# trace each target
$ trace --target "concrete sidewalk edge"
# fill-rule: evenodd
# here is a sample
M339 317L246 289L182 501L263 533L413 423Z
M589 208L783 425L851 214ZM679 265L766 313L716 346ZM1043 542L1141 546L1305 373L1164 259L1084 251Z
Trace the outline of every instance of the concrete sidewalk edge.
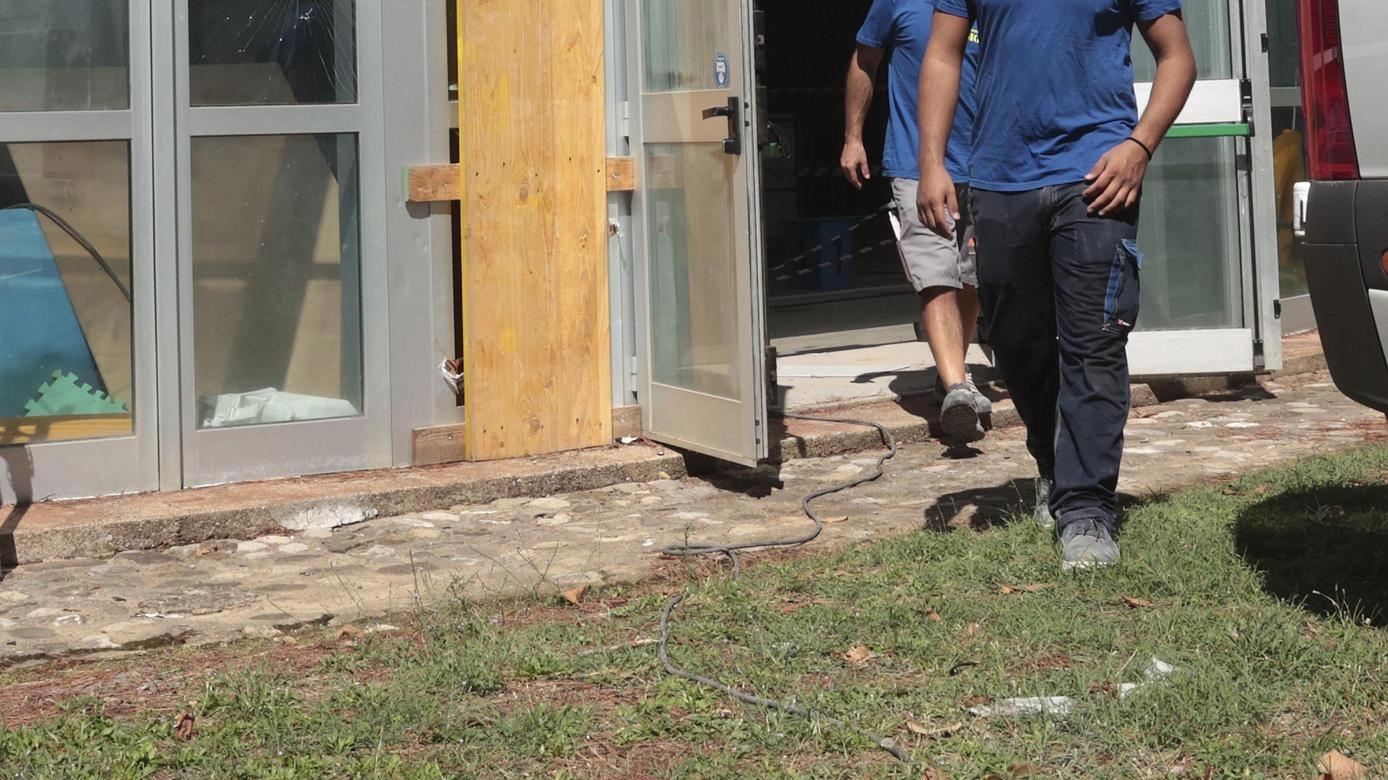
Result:
M25 523L26 513L43 513L43 505L28 508L0 507L0 567L86 557L106 557L122 551L156 549L217 539L250 539L267 534L316 527L335 527L380 517L435 510L460 504L597 489L621 483L687 476L687 458L673 451L653 447L627 458L595 457L604 450L545 457L530 473L449 481L446 469L429 472L434 478L411 479L411 472L326 478L321 483L327 498L233 501L230 506L140 513L123 504L121 498L82 502L80 520L54 523ZM773 415L772 432L780 440L772 446L772 462L835 456L883 448L883 441L875 429L850 425L786 420ZM927 397L912 396L795 413L870 420L886 426L900 446L935 440L938 411ZM1134 408L1228 389L1253 382L1253 377L1212 377L1187 380L1163 380L1133 386ZM1271 376L1288 377L1325 369L1323 353L1289 358L1284 368ZM1021 421L1009 399L998 399L990 421L995 430L1019 425ZM314 477L296 481L310 491L316 483ZM198 490L181 494L196 500ZM389 483L384 487L372 487L374 482Z

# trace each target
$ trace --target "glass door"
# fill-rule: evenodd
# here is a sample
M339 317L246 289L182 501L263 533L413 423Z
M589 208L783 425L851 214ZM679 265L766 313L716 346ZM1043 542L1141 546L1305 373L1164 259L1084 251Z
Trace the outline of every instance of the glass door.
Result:
M634 138L640 139L637 163L640 184L634 205L639 227L636 282L645 325L646 375L641 398L644 428L652 438L740 463L751 464L767 455L762 268L759 199L757 139L752 129L756 108L753 80L750 0L717 0L696 3L677 0L631 0L629 19L634 17L640 93Z
M1240 3L1228 0L1186 0L1184 12L1199 67L1199 78L1188 104L1154 158L1143 189L1139 243L1146 257L1143 273L1143 297L1137 331L1130 337L1129 356L1134 375L1246 372L1275 366L1280 357L1280 329L1273 313L1277 267L1275 252L1268 252L1272 227L1270 205L1252 181L1271 165L1266 123L1256 121L1255 80L1266 81L1265 64L1246 61L1245 31L1261 27L1255 19L1246 18ZM1136 38L1133 57L1139 106L1145 105L1156 68L1143 40ZM1270 273L1273 284L1271 297L1263 290Z
M147 490L157 485L157 468L151 160L150 18L147 3L127 0L0 0L0 504Z
M379 47L379 5L373 0L173 0L175 164L166 183L177 191L178 386L182 483L185 487L240 480L385 466L390 462L386 377L386 301Z

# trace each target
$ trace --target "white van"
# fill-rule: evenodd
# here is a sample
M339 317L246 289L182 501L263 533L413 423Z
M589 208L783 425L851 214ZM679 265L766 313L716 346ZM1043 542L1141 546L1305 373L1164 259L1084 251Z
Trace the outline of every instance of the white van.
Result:
M1303 238L1308 285L1329 368L1339 389L1351 398L1378 410L1388 412L1388 8L1382 0L1298 0L1309 182L1299 184L1294 229Z

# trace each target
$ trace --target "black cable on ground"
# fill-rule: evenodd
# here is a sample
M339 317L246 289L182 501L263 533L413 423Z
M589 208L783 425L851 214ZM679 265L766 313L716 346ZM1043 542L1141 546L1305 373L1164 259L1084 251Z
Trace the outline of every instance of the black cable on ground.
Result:
M735 577L741 572L740 552L757 549L797 547L808 543L819 537L823 529L823 521L810 505L816 499L846 490L879 479L885 472L885 462L897 454L898 448L894 437L886 427L875 422L842 418L827 418L785 414L790 419L871 427L879 432L887 451L878 457L874 470L845 482L815 491L804 497L801 503L802 509L814 525L811 531L802 536L734 544L698 543L665 547L662 552L671 556L725 555L731 560ZM687 595L682 593L671 597L664 608L660 624L659 658L667 673L713 689L747 704L783 712L814 721L819 721L860 734L904 763L911 764L909 755L893 740L849 724L842 720L790 703L763 698L736 689L713 678L696 674L675 666L669 659L670 619L675 609Z
M117 287L128 303L132 300L131 293L100 252L78 231L60 215L48 208L41 205L30 203L20 203L4 207L6 210L13 209L25 209L48 218L81 246L104 271Z

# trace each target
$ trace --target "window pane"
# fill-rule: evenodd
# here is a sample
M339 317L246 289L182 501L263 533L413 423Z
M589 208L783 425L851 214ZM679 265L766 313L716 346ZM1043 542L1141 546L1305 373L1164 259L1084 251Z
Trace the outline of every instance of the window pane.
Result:
M1268 53L1271 87L1295 87L1300 86L1299 35L1295 0L1267 0L1267 18L1269 45Z
M1280 284L1281 295L1285 298L1309 294L1301 243L1295 239L1292 230L1294 204L1293 189L1296 182L1308 180L1305 162L1304 115L1300 107L1273 107L1272 114L1273 156Z
M193 106L327 104L354 103L357 99L355 8L354 0L189 0L189 54L191 70L190 97Z
M194 339L198 426L204 428L355 416L362 413L363 384L359 237L358 154L355 134L201 137L192 139Z
M0 111L119 110L129 108L129 33L128 0L0 0Z
M1230 45L1230 25L1227 2L1223 0L1185 0L1182 11L1188 29L1200 79L1225 79L1233 77L1233 64ZM1155 75L1155 62L1145 41L1135 29L1133 35L1133 59L1136 82L1151 82Z
M1139 244L1146 257L1142 273L1142 300L1138 326L1144 330L1243 327L1241 227L1238 200L1235 139L1229 138L1201 138L1197 139L1167 139L1158 150L1144 182L1141 206Z
M720 0L704 3L680 2L676 0L644 0L644 50L645 68L644 83L646 92L660 92L717 89L731 82L728 57L737 53L730 48L739 44L731 38L732 24L728 17L728 3Z
M133 409L131 280L130 170L128 142L108 142L0 144L0 335L0 441L0 445L131 434ZM66 232L54 217L66 223L90 248ZM19 204L33 204L49 214Z
M728 204L734 200L730 169L737 159L725 153L720 144L647 144L646 165L649 188L646 215L650 251L651 349L655 382L732 399L737 399L737 371L741 358L741 343L737 334L737 264L736 231Z

